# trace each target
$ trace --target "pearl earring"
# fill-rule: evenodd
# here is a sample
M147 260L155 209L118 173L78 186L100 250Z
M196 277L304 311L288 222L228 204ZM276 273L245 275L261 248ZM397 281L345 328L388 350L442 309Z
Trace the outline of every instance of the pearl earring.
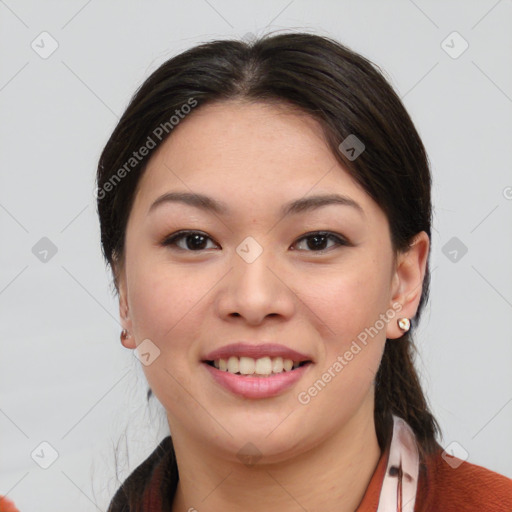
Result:
M399 318L397 322L399 327L402 331L407 332L410 328L410 320L407 318Z

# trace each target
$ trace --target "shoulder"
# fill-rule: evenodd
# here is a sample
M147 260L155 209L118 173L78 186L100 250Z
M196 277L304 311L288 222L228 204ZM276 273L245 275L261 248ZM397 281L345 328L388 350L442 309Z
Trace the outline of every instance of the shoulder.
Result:
M421 466L416 511L421 512L429 510L441 510L445 512L473 512L485 510L487 512L499 512L512 511L512 479L475 464L469 463L455 457L444 455L441 448L435 453L428 456Z
M154 450L125 480L119 488L112 499L108 508L107 512L129 512L139 510L143 503L143 499L149 492L153 492L152 487L161 482L164 470L168 468L166 463L170 456L174 457L174 452L171 437L167 435ZM136 509L133 504L137 504Z

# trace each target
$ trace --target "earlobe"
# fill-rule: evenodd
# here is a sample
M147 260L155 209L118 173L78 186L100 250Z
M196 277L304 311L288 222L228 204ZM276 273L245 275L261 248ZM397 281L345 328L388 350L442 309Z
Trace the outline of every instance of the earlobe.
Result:
M126 348L131 349L136 349L136 344L132 332L132 325L130 317L127 295L126 282L122 274L118 279L119 311L121 322L123 329L121 332L120 337L121 344Z
M136 348L135 340L132 334L131 326L131 322L127 306L124 305L120 295L120 305L119 303L121 321L123 328L120 335L120 339L122 344L125 348L132 349Z
M122 344L125 348L132 349L136 348L136 345L134 340L130 332L125 329L123 329L120 335L120 339Z
M409 320L415 316L421 298L423 287L423 282L426 271L430 244L430 240L426 232L422 231L415 236L413 241L407 250L399 254L397 258L397 262L392 281L392 293L391 304L399 303L401 307L395 320L389 322L386 331L387 338L394 339L401 337L408 329L403 328L408 326L406 320L402 321L402 326L398 323L400 319L405 319Z

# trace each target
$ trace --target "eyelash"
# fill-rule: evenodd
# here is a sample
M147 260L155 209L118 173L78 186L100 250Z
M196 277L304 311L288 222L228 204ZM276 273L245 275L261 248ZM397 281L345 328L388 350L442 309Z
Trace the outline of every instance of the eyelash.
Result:
M177 232L164 239L161 245L166 247L175 246L179 250L189 252L195 252L200 253L206 250L206 249L193 250L187 249L177 246L176 242L181 239L183 239L188 236L197 234L207 239L212 240L209 236L204 233L199 231L186 230ZM297 240L294 245L304 240L318 236L327 238L335 241L336 246L350 246L351 244L343 237L334 233L326 231L316 231L307 233ZM332 249L332 246L329 248L316 251L314 250L306 250L306 252L321 253L325 253Z

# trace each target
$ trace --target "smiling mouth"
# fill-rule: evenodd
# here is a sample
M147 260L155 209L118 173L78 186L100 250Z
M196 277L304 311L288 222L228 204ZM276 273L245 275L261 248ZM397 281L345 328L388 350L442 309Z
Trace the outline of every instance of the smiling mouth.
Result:
M228 359L206 360L202 362L219 370L236 375L251 377L269 377L273 375L277 375L291 372L303 366L313 364L311 360L303 361L295 361L280 357L264 357L257 359L242 356L242 357L232 356Z

